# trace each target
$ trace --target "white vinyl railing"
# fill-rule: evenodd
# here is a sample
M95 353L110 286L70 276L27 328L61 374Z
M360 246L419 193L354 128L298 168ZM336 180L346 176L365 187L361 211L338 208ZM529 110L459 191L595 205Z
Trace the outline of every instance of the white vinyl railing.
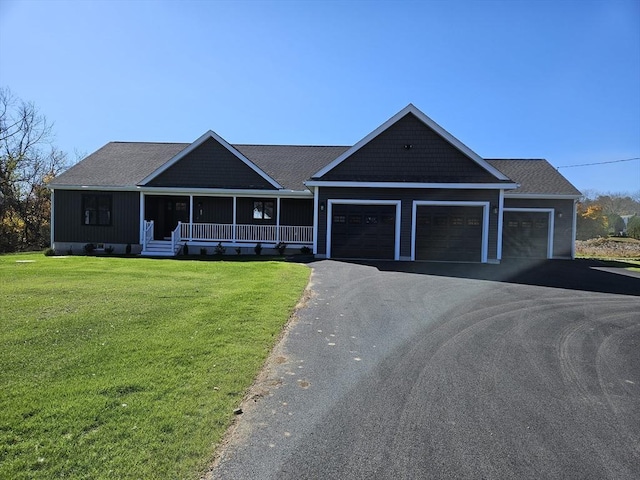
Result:
M177 246L178 246L181 239L181 234L180 236L181 228L181 223L179 222L177 226L171 233L171 241L172 251L175 253L177 250Z
M198 241L235 242L260 242L275 243L280 242L298 244L313 244L313 226L292 226L258 225L242 224L238 225L228 224L188 223L180 223L178 227L180 236L179 240Z
M145 250L147 245L153 240L154 234L154 221L152 220L150 221L145 221L144 224L143 248L143 250Z

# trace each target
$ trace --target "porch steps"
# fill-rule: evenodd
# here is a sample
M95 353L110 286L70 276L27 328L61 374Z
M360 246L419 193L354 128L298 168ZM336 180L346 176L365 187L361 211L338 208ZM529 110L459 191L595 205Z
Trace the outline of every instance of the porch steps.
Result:
M153 240L147 243L146 247L141 253L142 256L175 256L177 252L172 250L171 241Z

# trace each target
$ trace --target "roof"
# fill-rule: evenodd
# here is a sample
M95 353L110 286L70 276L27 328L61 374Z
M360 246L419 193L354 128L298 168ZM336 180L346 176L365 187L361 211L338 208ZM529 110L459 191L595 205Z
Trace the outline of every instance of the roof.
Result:
M51 186L87 186L132 187L139 184L150 175L157 171L181 152L193 144L185 143L115 142L110 142L53 180ZM313 173L329 163L350 147L344 146L305 146L283 145L230 145L234 148L286 189L291 190L305 190L304 181L310 178Z
M55 185L88 186L128 187L135 186L151 173L159 168L177 154L191 144L184 143L117 142L110 142L75 165L54 179L50 184Z
M547 161L543 159L487 159L487 162L499 170L508 177L521 186L517 189L508 191L508 195L523 195L573 196L577 197L581 195L579 191Z

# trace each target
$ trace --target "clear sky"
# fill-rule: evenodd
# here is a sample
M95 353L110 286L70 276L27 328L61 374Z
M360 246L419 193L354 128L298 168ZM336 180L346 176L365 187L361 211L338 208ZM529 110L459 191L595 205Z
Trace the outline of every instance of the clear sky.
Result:
M191 142L210 129L232 143L352 145L411 103L484 158L546 158L556 167L640 157L640 0L308 1L72 1L0 0L0 83L24 100L33 101L55 126L56 144L75 160L74 152L91 153L111 140ZM577 188L608 192L636 192L640 190L640 159L597 166L559 169Z

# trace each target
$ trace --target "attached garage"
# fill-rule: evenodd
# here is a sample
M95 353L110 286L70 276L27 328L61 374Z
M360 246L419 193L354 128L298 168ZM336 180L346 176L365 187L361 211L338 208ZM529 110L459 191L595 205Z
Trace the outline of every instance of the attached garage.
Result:
M442 205L438 204L422 205L417 204L415 208L415 260L434 261L448 261L481 262L486 261L486 214L487 206L483 204L477 205L462 204L456 205Z
M504 214L503 233L503 258L551 258L550 254L553 250L551 242L552 237L552 226L550 221L553 217L549 211L543 210L534 211L532 210L505 210Z
M330 203L330 217L331 221L330 238L330 257L338 258L388 259L392 260L397 258L397 204L375 204L341 203Z

